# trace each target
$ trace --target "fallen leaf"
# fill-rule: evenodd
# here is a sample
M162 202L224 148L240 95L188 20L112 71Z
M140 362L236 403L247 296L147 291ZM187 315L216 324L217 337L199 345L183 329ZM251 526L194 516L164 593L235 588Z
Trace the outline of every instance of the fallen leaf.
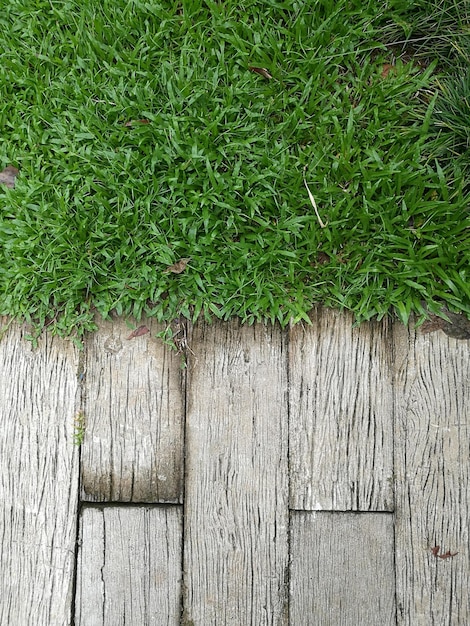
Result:
M127 340L129 340L146 334L150 332L146 325L141 325L133 331L131 333L127 338Z
M262 76L267 79L271 79L273 78L266 68L249 66L248 68L249 70Z
M19 171L16 167L9 165L0 173L0 184L4 184L7 188L15 188L15 181Z
M445 553L441 554L439 554L440 546L436 545L431 551L433 555L437 558L444 559L452 558L458 554L458 552L452 553L449 550Z
M146 119L141 119L137 120L132 120L128 121L123 125L127 127L131 127L135 124L149 124L150 122L150 120Z
M396 74L396 69L394 65L388 63L384 63L382 67L381 77L383 78L387 78L390 73L392 73Z
M183 272L186 268L187 265L190 260L190 258L183 258L181 259L175 263L167 267L164 271L164 273L172 273L179 274Z
M440 555L436 555L439 557L437 558L444 559L451 558L458 554L458 552L452 553L449 551L448 551L445 553Z

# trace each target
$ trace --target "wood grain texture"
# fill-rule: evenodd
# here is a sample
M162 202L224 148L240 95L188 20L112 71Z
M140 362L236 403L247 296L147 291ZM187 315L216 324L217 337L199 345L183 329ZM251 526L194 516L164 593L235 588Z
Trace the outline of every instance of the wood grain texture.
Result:
M393 341L388 322L366 323L354 329L352 316L326 309L317 309L312 314L312 326L298 325L291 329L289 342L290 434L291 508L300 510L369 511L393 511L393 397L391 364Z
M469 555L470 497L470 343L448 338L441 332L426 335L396 325L395 329L396 377L395 477L396 489L396 548L398 619L399 625L420 626L454 626L470 623L470 559ZM438 554L459 552L454 558L440 559L431 552L435 546L440 546Z
M185 547L185 623L195 626L255 624L259 626L287 624L287 601L286 574L288 559L287 377L284 341L280 329L261 325L241 327L238 322L206 324L198 323L192 337L193 358L190 365L186 438Z
M387 513L335 513L294 511L291 516L290 624L297 626L395 626L395 587L393 541L393 516Z
M78 354L72 343L45 335L36 350L24 339L25 329L13 323L0 341L0 620L0 624L11 625L48 624L69 626L71 616L79 475L78 450L73 441L74 415L78 406L77 388Z
M178 626L181 611L182 515L181 507L112 507L86 506L82 511L80 526L80 542L77 577L76 613L75 626Z
M84 409L86 418L86 430L82 454L82 499L88 501L142 502L180 502L182 497L184 406L183 376L180 357L154 335L164 328L152 320L145 320L131 326L122 319L99 322L99 330L87 339L86 356ZM133 328L145 324L151 332L128 340Z

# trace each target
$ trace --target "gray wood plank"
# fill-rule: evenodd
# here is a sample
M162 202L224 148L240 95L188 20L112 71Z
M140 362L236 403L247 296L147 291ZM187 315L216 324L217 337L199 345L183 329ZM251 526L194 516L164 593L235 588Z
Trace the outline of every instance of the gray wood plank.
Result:
M178 626L181 611L182 515L181 507L134 507L86 506L82 511L80 526L80 539L77 574L77 584L75 626Z
M396 625L394 560L393 547L393 516L388 513L335 513L294 511L291 515L290 625L295 626L391 626Z
M13 323L0 341L0 623L10 626L36 624L70 625L71 621L79 475L78 450L73 441L74 419L78 406L77 388L78 354L72 343L46 335L40 339L37 350L24 338L25 329ZM8 321L1 319L1 326Z
M84 408L86 419L86 429L82 453L82 499L88 501L149 502L180 502L182 497L184 411L184 374L181 367L181 358L155 335L164 328L153 320L144 320L131 326L123 318L99 322L99 330L88 337L86 345L85 389ZM132 328L145 324L151 332L128 340Z
M426 335L397 325L395 330L396 360L396 421L395 444L397 593L399 624L414 626L454 626L470 623L470 568L469 545L470 511L470 343L452 339L440 332ZM455 557L440 559L431 550L437 546L441 546L437 554L456 553Z
M286 358L283 336L278 328L261 325L243 327L234 321L209 325L198 323L194 330L191 347L194 352L189 371L188 405L186 435L185 549L184 622L195 626L256 624L256 626L287 624L287 601L286 574L288 562L287 389Z
M289 342L290 432L291 508L305 510L334 510L393 511L393 398L391 365L393 338L387 321L365 323L353 329L353 318L350 314L319 308L312 312L312 326L297 325L291 329Z

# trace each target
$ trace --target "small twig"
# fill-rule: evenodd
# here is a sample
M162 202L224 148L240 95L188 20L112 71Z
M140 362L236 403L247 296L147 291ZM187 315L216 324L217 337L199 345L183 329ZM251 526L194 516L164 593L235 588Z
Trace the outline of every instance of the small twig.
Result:
M315 200L312 194L306 181L305 174L303 176L304 183L306 188L317 218L321 228L325 228L326 227L328 223L324 223L321 218L319 214ZM307 168L307 166L304 167L304 173Z

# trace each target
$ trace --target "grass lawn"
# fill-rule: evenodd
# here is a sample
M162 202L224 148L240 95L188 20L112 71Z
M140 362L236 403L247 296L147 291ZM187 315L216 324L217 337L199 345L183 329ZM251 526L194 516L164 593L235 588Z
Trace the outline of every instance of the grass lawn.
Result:
M402 44L424 22L407 1L384 2L355 0L283 1L11 0L0 16L0 120L0 171L10 165L19 169L14 188L0 185L0 314L22 317L58 332L80 334L93 327L93 314L153 315L160 319L238 316L249 323L265 318L285 324L305 319L314 302L352 310L359 321L394 313L406 324L411 313L439 312L442 306L458 313L470 314L470 237L469 132L462 120L469 115L470 74L451 80L444 60L462 52L452 45L443 54L440 37L404 48ZM460 15L457 26L464 35L470 24ZM455 93L456 112L445 101Z

